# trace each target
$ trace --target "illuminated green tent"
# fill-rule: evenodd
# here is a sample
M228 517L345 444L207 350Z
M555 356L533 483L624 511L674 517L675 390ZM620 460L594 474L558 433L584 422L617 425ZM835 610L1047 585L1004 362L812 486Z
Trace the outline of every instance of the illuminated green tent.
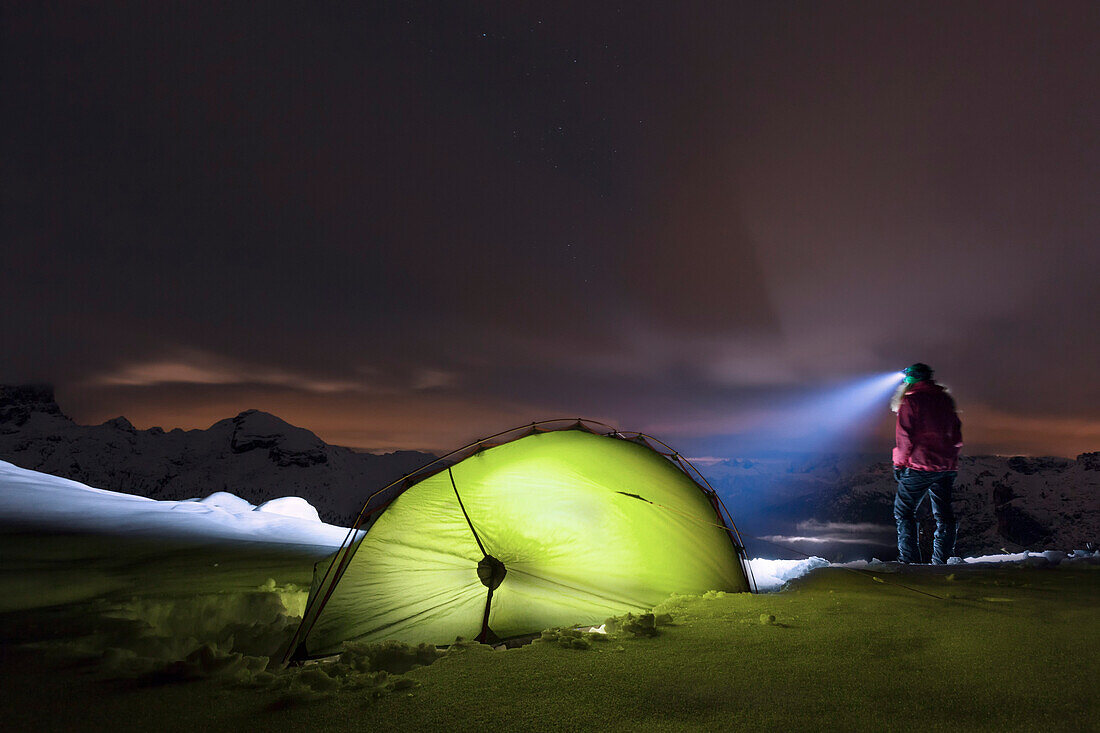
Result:
M502 443L477 442L371 497L356 526L362 530L328 561L318 565L303 621L290 646L296 658L336 653L345 641L397 641L443 645L463 636L489 642L538 632L547 627L600 622L609 616L647 610L673 593L694 594L710 590L749 591L744 549L734 527L723 518L721 504L713 490L692 478L687 461L646 435L596 431L590 422L574 421L562 428L546 430L543 422Z

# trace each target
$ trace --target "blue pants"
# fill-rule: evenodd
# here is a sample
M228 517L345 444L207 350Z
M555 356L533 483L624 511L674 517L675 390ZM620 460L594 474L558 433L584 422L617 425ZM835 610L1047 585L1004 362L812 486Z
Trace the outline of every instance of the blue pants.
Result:
M909 468L895 469L894 474L898 484L894 507L898 538L899 562L916 563L921 561L917 540L916 511L927 493L930 498L931 508L936 525L934 537L932 564L945 564L954 551L957 529L957 521L951 506L952 488L957 472L953 471L931 472Z

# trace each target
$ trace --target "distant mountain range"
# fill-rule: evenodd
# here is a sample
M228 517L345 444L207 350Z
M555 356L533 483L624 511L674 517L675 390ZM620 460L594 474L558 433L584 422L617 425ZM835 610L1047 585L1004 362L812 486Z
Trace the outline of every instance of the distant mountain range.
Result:
M96 426L77 425L61 411L49 386L0 386L0 458L22 467L77 480L96 487L161 499L185 499L227 490L255 504L280 496L300 496L315 506L326 523L350 524L369 494L434 459L432 454L409 451L375 455L327 444L310 431L291 425L271 414L250 409L202 430L138 430L121 416ZM775 455L763 458L734 459L698 466L727 504L744 533L838 561L874 554L884 560L895 557L892 506L895 485L887 457L862 455ZM1100 451L1069 458L963 456L956 485L956 510L960 518L958 553L966 555L1025 549L1081 549L1100 542ZM769 545L750 542L750 550L765 554Z
M273 415L252 409L218 422L205 430L138 430L123 416L95 426L77 425L60 410L49 385L24 386L0 386L0 457L19 466L76 480L95 487L160 499L181 499L206 496L217 491L228 491L256 504L282 496L300 496L312 504L325 522L347 525L353 521L369 494L436 458L432 454L410 451L373 455L327 444L308 430L294 426Z

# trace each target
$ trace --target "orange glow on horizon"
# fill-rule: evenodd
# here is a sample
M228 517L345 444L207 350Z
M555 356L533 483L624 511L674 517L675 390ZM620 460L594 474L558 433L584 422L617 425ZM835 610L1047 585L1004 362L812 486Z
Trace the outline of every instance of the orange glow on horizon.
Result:
M118 390L111 400L113 410L83 409L68 402L65 391L57 397L62 410L80 424L98 424L122 414L140 429L160 428L205 429L250 408L274 414L292 425L308 429L330 444L372 452L403 450L444 452L497 431L541 419L571 416L546 406L475 400L429 392L381 395L335 393L325 394L251 388L231 396L214 396L198 399L190 395L159 395L141 390ZM1074 456L1100 449L1100 421L1040 416L1017 416L984 406L968 406L961 411L965 444L963 454L1039 455ZM699 421L692 415L669 415L656 432L674 443L699 434ZM619 424L613 416L586 414L580 416ZM623 424L621 428L654 430L652 426Z

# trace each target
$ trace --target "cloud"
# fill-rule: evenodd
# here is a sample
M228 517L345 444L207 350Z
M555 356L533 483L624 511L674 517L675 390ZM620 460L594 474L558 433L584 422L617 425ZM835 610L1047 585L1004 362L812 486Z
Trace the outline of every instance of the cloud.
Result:
M437 369L422 369L416 371L412 382L412 388L419 390L428 390L454 386L457 380L455 373Z
M800 535L774 535L761 538L767 541L782 543L845 544L894 546L896 528L890 525L882 525L871 523L856 523L822 522L811 519L797 523L796 530L807 533Z
M854 544L863 545L872 544L886 546L892 546L891 542L884 541L880 538L866 537L846 537L798 536L776 535L768 535L760 538L766 541L780 543L805 543L828 544Z
M891 525L884 525L872 523L858 523L824 522L817 520L812 519L798 522L796 530L819 533L839 533L843 534L862 533L873 533L892 532L896 529Z
M365 382L319 379L300 374L273 368L242 363L201 352L190 351L175 356L123 365L111 371L96 375L87 380L90 385L108 387L148 387L168 385L263 385L284 387L307 392L324 393L370 391Z

